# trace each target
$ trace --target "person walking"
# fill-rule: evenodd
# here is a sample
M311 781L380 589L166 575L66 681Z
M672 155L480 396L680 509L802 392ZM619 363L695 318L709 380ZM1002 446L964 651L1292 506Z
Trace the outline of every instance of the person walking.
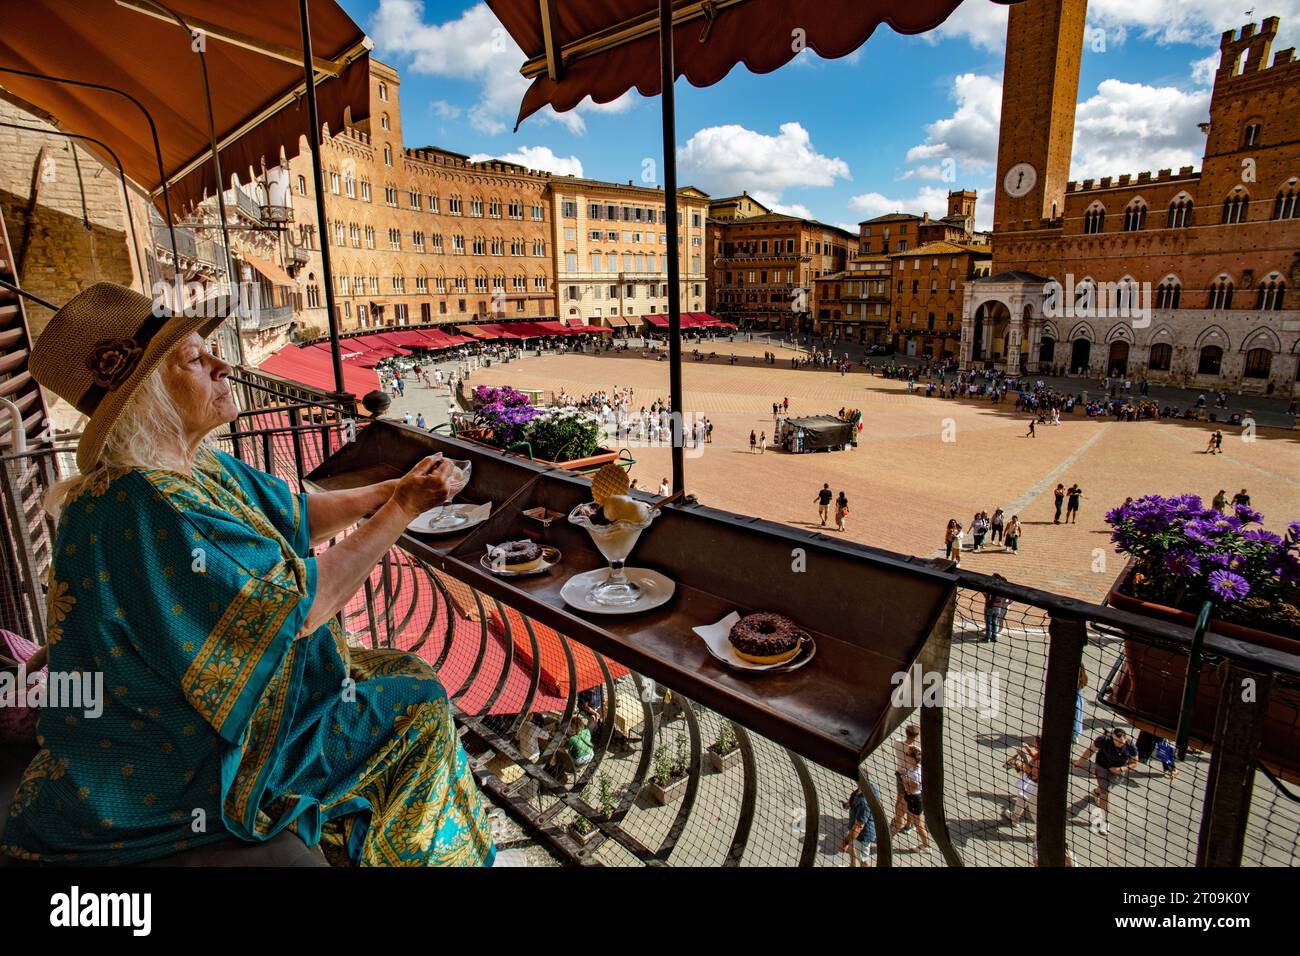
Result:
M962 552L966 549L966 543L965 538L966 532L964 527L959 521L956 526L952 550L952 559L957 567L960 568L961 556Z
M1113 728L1110 732L1097 737L1075 762L1076 767L1083 768L1094 755L1093 774L1096 785L1092 794L1097 800L1102 815L1095 828L1101 834L1108 833L1108 808L1110 788L1126 773L1138 764L1138 750L1128 738L1127 732L1121 728Z
M1234 506L1239 505L1250 506L1252 500L1244 487L1240 492L1233 497L1232 502Z
M767 444L765 431L760 434L759 441L759 454L765 454L766 444Z
M1039 771L1040 744L1039 737L1035 736L1032 741L1022 744L1003 766L1016 770L1019 775L1011 809L1003 811L1002 817L1014 826L1018 826L1021 819L1027 812L1032 819L1037 819L1037 807L1036 802Z
M904 820L903 832L910 829L911 825L905 822L906 806L906 790L904 784L904 773L908 768L907 751L915 747L919 747L920 735L919 725L910 722L904 727L903 737L896 737L890 742L895 766L896 794L893 822Z
M979 552L981 549L988 531L990 523L986 513L981 511L976 513L973 518L971 529L974 541L974 551Z
M1059 482L1054 491L1055 507L1054 524L1060 524L1066 495L1065 486Z
M1215 454L1215 433L1212 432L1208 437L1207 446L1204 451L1205 454Z
M986 592L984 598L984 610L985 634L982 643L997 643L1000 629L1010 603L1009 599L991 592ZM996 580L1005 582L1007 578L995 572L992 577Z
M1010 521L1007 525L1005 532L1007 545L1013 554L1018 554L1018 549L1021 532L1021 523L1017 515L1013 515Z
M1082 495L1082 490L1076 483L1072 483L1071 487L1066 491L1067 497L1067 523L1077 523L1077 516Z
M911 746L905 751L906 768L902 773L902 780L904 791L905 814L903 820L896 819L891 826L891 835L895 835L903 829L904 823L914 826L921 841L921 849L928 850L931 845L923 814L923 799L921 762L922 752L918 746Z
M842 532L846 531L846 519L849 513L849 505L847 497L844 491L841 491L836 500L835 518L837 529Z
M944 537L945 555L947 559L952 560L959 527L958 522L954 518L949 520L946 528Z
M755 453L757 442L757 437L755 432L752 429L749 440L750 451L751 455Z
M822 489L818 493L815 500L818 504L818 512L821 525L826 526L829 508L834 495L830 488L829 484L824 484Z
M1004 511L1000 507L995 510L990 520L990 543L996 542L1002 543L1005 518Z
M670 494L670 485L668 477L664 477L661 481L658 491L659 495L666 496Z
M1222 454L1222 448L1223 436L1221 430L1216 430L1214 436L1214 444L1215 454Z
M1029 438L1036 437L1036 421L1032 416L1029 420L1029 428L1026 437Z
M856 787L842 806L849 811L849 830L839 846L841 852L848 851L850 867L870 867L877 837L874 818L870 810L870 806L860 787ZM879 791L874 782L868 781L873 793L878 803L880 798Z
M1225 489L1220 489L1213 499L1212 508L1217 511L1222 512L1226 510L1228 503Z

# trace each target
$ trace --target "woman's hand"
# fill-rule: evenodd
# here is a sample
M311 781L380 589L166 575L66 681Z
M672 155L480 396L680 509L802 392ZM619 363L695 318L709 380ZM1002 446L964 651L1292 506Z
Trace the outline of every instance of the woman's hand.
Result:
M422 459L406 475L399 479L390 499L411 519L446 502L449 490L447 474L452 467L439 453Z

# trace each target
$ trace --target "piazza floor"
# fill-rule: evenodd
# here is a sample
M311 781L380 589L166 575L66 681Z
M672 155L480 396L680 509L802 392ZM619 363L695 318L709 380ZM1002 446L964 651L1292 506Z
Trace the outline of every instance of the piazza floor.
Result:
M1059 427L1038 426L1036 438L1026 438L1028 416L1015 412L1012 401L949 400L908 394L905 382L865 374L789 368L790 350L778 349L778 365L726 364L726 356L762 356L764 345L721 340L703 346L721 357L716 363L691 361L689 345L682 365L686 412L707 416L716 424L712 443L686 452L686 486L705 505L809 528L819 527L815 497L824 482L850 498L847 538L891 551L919 555L940 554L947 519L954 516L968 528L976 510L1020 515L1024 529L1019 556L997 549L963 555L963 566L1072 596L1100 600L1122 566L1109 543L1103 514L1128 496L1193 492L1209 501L1220 488L1230 496L1245 487L1273 531L1295 518L1300 494L1300 430L1260 427L1250 442L1225 427L1223 455L1203 454L1212 427L1202 423L1132 422L1067 415ZM667 364L629 352L532 357L473 371L468 383L582 393L616 386L634 389L634 409L668 395ZM796 455L774 450L750 455L749 431L773 433L772 403L789 397L791 415L836 414L842 406L864 409L864 427L856 450ZM638 486L653 492L671 471L668 447L632 447ZM1085 492L1077 525L1053 525L1053 487L1078 483ZM408 390L406 402L418 408L429 389Z
M726 364L727 355L761 355L767 344L717 340L702 347L722 357L714 363L692 361L688 344L683 369L687 413L706 415L715 423L714 442L686 458L686 487L707 505L809 528L819 527L814 496L824 481L851 499L847 538L916 556L940 554L945 521L1001 506L1024 523L1021 555L997 549L964 555L964 566L1071 596L1100 601L1123 565L1110 545L1103 514L1130 494L1195 492L1205 497L1246 488L1274 531L1296 516L1300 475L1300 431L1261 427L1250 442L1227 428L1221 457L1202 454L1211 426L1191 423L1133 422L1067 417L1059 427L1038 426L1036 438L1026 438L1027 417L1006 404L909 396L905 383L857 373L790 369L788 350L778 348L778 365ZM962 592L951 670L999 673L1006 695L995 715L960 709L951 714L944 748L950 830L967 863L1024 866L1030 862L1033 825L1011 828L1000 817L1010 805L1015 779L1002 763L1013 747L1038 730L1047 637L1041 620L1012 618L1000 644L981 645L978 597ZM1155 762L1141 767L1113 794L1109 833L1099 833L1088 795L1092 780L1082 772L1072 778L1070 843L1081 866L1191 865L1209 760L1192 753L1175 780L1163 779ZM667 395L667 364L634 352L530 357L473 371L468 383L582 393L616 386L634 388L634 409ZM806 807L790 759L779 747L758 741L761 789L746 866L797 859ZM792 415L834 414L843 406L863 408L865 426L856 450L802 455L749 453L749 430L772 432L771 404L787 397ZM739 788L732 772L702 776L697 806L670 860L675 864L720 865L739 812ZM1300 864L1300 811L1258 776L1248 831L1248 863L1276 865ZM835 847L847 826L841 806L852 783L811 765L822 823L817 865L845 866L848 858ZM678 806L659 807L642 794L623 825L652 847L667 833ZM668 448L634 446L632 475L651 492L670 471ZM446 419L446 393L410 384L393 411L423 411L430 426ZM1085 493L1078 525L1053 525L1053 487L1078 481ZM1120 650L1117 642L1095 634L1084 662L1095 690ZM1089 691L1077 752L1116 719ZM898 866L940 865L938 850L921 852L910 833L899 838ZM892 803L892 769L883 747L867 761L888 808ZM630 781L638 756L607 757L601 768L618 787ZM607 865L633 862L610 840L597 853ZM717 716L704 711L702 737L711 742Z

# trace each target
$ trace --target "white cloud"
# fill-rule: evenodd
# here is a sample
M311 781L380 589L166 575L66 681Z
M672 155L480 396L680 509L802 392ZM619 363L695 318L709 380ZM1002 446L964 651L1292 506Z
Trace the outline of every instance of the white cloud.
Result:
M1158 87L1107 78L1098 87L1096 93L1079 104L1074 135L1071 178L1080 179L1200 164L1204 151L1204 136L1196 125L1208 119L1209 91L1205 89L1186 91L1173 87Z
M523 97L532 82L518 73L526 56L483 2L464 11L458 18L441 23L426 23L424 0L380 0L369 30L381 57L405 59L413 72L466 81L479 87L476 101L464 111L473 129L490 136L512 129ZM559 114L548 108L535 115L540 119L561 124L577 136L586 132L585 114L605 112L621 113L633 107L640 97L626 94L606 105L586 100L573 110Z
M1194 43L1204 45L1216 45L1222 32L1240 27L1252 19L1258 24L1265 16L1276 15L1281 18L1281 31L1273 49L1280 49L1295 44L1300 37L1300 0L1270 0L1266 10L1257 6L1253 17L1246 17L1244 10L1249 5L1228 3L1223 0L1142 0L1138 3L1128 0L1093 0L1089 5L1089 18L1098 25L1111 28L1131 27L1142 39L1152 39L1159 43Z
M442 99L431 102L430 107L433 112L440 117L451 119L459 118L462 113L462 109Z
M778 198L763 190L750 190L750 195L774 213L793 216L806 219L812 219L816 218L806 205L795 203L788 204L780 202Z
M702 128L676 151L681 181L689 181L714 195L728 195L747 190L755 194L761 193L773 202L779 202L785 189L792 187L829 187L840 179L851 179L850 168L844 160L817 153L807 131L798 122L785 122L775 137L734 124Z
M531 169L548 171L560 175L584 177L582 162L576 156L562 157L555 154L548 146L523 146L513 151L495 156L485 153L474 154L470 158L472 162L481 162L491 159L517 164Z
M870 192L851 197L848 203L850 210L860 214L859 221L893 213L907 213L917 215L929 214L931 218L940 218L947 215L948 188L932 186L923 186L911 197L898 196L890 197L878 192ZM989 189L977 188L976 229L991 230L993 212ZM974 184L966 184L967 189Z
M926 126L926 141L911 148L906 155L907 162L923 164L905 174L903 178L961 179L970 170L981 172L991 169L996 161L1001 102L1001 78L966 72L954 78L950 96L957 104L953 114Z
M993 3L986 0L973 0L961 4L945 22L935 29L920 36L932 44L944 39L964 38L977 48L992 52L1000 52L1004 49L1007 26L1007 7L1000 3Z

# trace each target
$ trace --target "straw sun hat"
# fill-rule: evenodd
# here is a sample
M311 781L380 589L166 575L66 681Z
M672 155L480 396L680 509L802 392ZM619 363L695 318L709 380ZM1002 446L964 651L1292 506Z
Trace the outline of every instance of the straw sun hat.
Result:
M140 386L178 344L195 331L205 339L225 317L186 317L155 306L151 298L120 285L106 282L95 284L71 299L52 317L32 348L29 366L35 380L67 401L90 418L77 447L77 466L84 475L95 467L107 436Z

